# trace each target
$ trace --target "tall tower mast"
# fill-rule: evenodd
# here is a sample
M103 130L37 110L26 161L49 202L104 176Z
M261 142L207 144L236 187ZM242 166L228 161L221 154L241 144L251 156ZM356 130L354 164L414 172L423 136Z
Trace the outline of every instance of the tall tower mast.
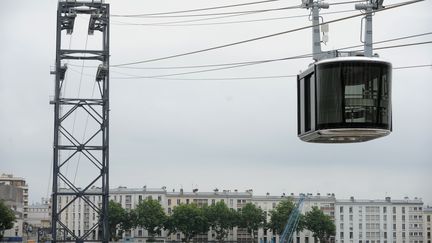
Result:
M54 129L53 162L52 207L52 242L108 242L109 238L108 223L109 169L109 15L109 4L105 4L102 0L98 1L80 2L68 0L58 1L56 32L56 53L55 70L51 72L55 75L55 97L50 103L54 105ZM77 84L72 76L66 80L65 76L68 69L67 62L74 60L89 60L100 64L95 73L93 87L98 86L99 90L97 97L90 96L82 97L72 95L66 96L66 83ZM62 46L62 40L67 35L73 35L76 16L89 19L88 31L83 34L92 35L97 32L102 41L97 49L87 50L87 42L85 48L79 49L69 49ZM88 182L76 184L75 179L82 174L75 174L75 178L68 177L67 169L70 163L79 156L84 158L81 164L85 164L92 167L91 173L87 171L86 175L90 178ZM88 122L95 123L96 131L84 139L75 132L75 120L72 127L69 121L75 119L78 111L87 115L86 128ZM84 224L83 229L68 224L68 216L72 218L70 207L77 202L84 207L84 215L76 216L86 219L86 217L94 219ZM76 171L78 170L79 160Z

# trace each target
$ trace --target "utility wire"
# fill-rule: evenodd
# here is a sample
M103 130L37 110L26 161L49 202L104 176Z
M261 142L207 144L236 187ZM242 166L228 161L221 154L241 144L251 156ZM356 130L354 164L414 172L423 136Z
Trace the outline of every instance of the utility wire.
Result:
M288 78L297 77L297 75L296 74L292 74L290 75L285 75L265 76L261 76L241 77L235 77L215 78L156 78L154 79L169 80L174 80L193 81L214 81L235 80L245 80L266 79L273 79ZM415 68L432 67L432 64L425 64L421 65L419 65L403 66L391 68L394 70L411 69Z
M80 74L80 78L77 97L79 98L80 96L81 86L84 73L84 66L85 60L82 60L82 64ZM73 184L75 184L76 179L78 171L79 165L80 165L81 153L79 153L78 156L77 163L74 176ZM74 134L76 118L77 117L77 113L75 110L74 115L74 119L73 123L72 134ZM87 51L89 34L87 32L85 46L85 51L86 49ZM86 127L84 131L84 135L86 132ZM84 55L85 57L85 54Z
M163 60L175 58L195 54L205 52L237 45L268 38L290 33L326 24L337 22L357 17L366 15L366 13L362 13L353 15L321 23L316 25L310 25L289 30L268 35L262 36L257 37L241 41L231 43L204 49L179 54L163 57L145 60L119 64L113 65L111 66L115 67L145 63ZM382 9L376 10L372 12L379 12L384 11L395 8L419 2L425 0L415 0L397 4L395 4Z
M181 66L175 66L153 67L139 67L121 66L116 68L127 69L136 69L153 70L176 69L186 69L203 68L207 67L230 66L243 64L247 64L262 63L276 61L282 61L286 58L278 58L276 59L269 59L249 61L239 62L226 63L212 64L197 65ZM432 32L427 32L425 33L417 34L405 36L373 42L374 45L401 40L409 39L413 38L420 37L432 34ZM336 49L338 50L344 50L361 47L364 45L354 45L346 47ZM69 64L70 66L81 67L80 65ZM94 68L98 66L84 66L88 68ZM305 54L304 56L310 57L313 54ZM110 72L116 73L125 74L115 71Z
M210 13L203 14L181 15L173 15L171 14L186 13L201 11L205 11L226 8L244 6L264 3L280 1L281 0L267 0L263 1L254 2L239 4L229 5L214 7L187 10L167 12L156 13L140 14L128 14L122 15L116 14L110 16L113 17L117 17L140 18L165 18L170 17L168 18L189 17L209 16L218 15L226 15L246 13L258 13L270 11L276 11L294 8L300 8L301 5L294 6L286 8L264 9L258 10L240 11L232 12ZM328 5L338 5L354 3L361 2L365 1L356 0L354 1L350 1L331 3Z
M297 59L305 58L309 58L313 56L312 54L308 54L304 55L301 55L277 59L273 59L262 61L245 63L231 66L200 70L196 71L184 72L168 74L161 75L147 76L143 76L133 75L122 73L129 76L127 77L113 77L110 79L148 79L165 77L178 76L189 74L193 74L200 73L215 71L230 69L247 66L255 65L264 63L268 63L277 61ZM432 42L431 40L426 42L421 42L405 44L397 45L383 47L373 48L376 50L396 48L411 46L421 45L426 44L431 44ZM349 49L352 47L346 48L338 49L340 50L345 49Z
M288 78L297 77L297 75L296 74L292 74L290 75L283 75L265 76L261 76L241 77L234 77L214 78L172 78L166 77L168 78L162 77L157 77L153 79L168 80L173 80L194 81L213 81L234 80L245 80L266 79L271 79ZM417 68L432 67L432 64L422 64L418 65L404 66L396 67L391 68L394 70L410 69Z
M405 66L392 68L397 70L406 69L419 68L428 67L432 67L432 64L426 64L422 65L419 65Z
M112 24L123 26L163 26L168 27L183 26L181 27L188 26L207 26L218 25L235 24L246 23L259 22L277 20L297 18L305 17L309 17L311 14L304 14L302 15L296 15L284 17L279 17L267 18L247 20L232 21L218 22L207 23L183 24L181 23L194 22L203 21L205 20L214 19L214 18L183 21L162 22L156 23L133 23L117 21ZM321 13L321 15L328 15L342 13L358 11L359 10L342 10L340 11L336 11L324 13ZM230 16L223 16L226 17L233 17L238 15L232 15Z
M129 69L180 69L199 68L208 67L225 66L236 65L241 64L256 63L264 62L274 60L280 60L278 59L268 59L266 60L251 61L241 62L228 63L216 64L197 65L185 66L177 66L155 67L136 67L122 66L116 68ZM373 42L373 44L379 44L401 40L419 37L423 36L430 35L432 34L432 32L427 32L425 33L412 35L400 37ZM360 47L364 45L355 45L353 46L352 46L340 48L337 50L343 50Z
M334 5L338 5L347 4L353 3L366 2L363 0L356 0L354 1L347 1L343 2L329 3L330 6Z
M183 23L187 23L204 21L218 19L228 18L240 16L249 15L254 13L243 13L241 14L236 14L224 16L211 17L207 18L194 19L190 20L174 21L167 22L153 23L146 24L136 23L130 23L119 21L113 22L114 24L127 25L145 25L164 26L170 24Z
M114 14L110 16L112 17L133 17L146 16L163 15L176 14L181 13L185 13L201 11L206 11L210 10L226 8L237 7L242 6L259 4L279 1L281 0L266 0L264 1L260 1L245 3L240 4L226 5L213 7L194 9L184 10L167 12L151 13L144 14L124 15L116 15Z
M145 15L135 16L125 15L121 16L117 15L112 17L126 17L147 18L180 18L187 17L185 18L193 17L214 16L226 15L241 14L250 14L268 12L274 11L278 11L292 9L297 9L301 7L301 5L294 5L296 6L292 6L277 8L267 9L253 10L243 11L225 12L215 13L197 14L177 15L165 15L161 16L151 15Z

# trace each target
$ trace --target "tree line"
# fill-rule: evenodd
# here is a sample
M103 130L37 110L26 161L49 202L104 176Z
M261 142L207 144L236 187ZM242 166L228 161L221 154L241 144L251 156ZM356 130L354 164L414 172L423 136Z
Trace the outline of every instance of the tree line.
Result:
M109 223L111 240L118 240L125 231L137 228L142 228L147 230L150 239L154 238L164 230L168 231L168 235L178 233L182 233L184 237L182 242L188 242L197 235L207 233L210 229L215 233L215 237L219 242L223 242L234 227L246 229L253 239L257 237L258 229L263 228L280 235L283 231L288 219L289 215L296 205L289 199L281 201L273 210L269 212L269 221L267 222L267 214L260 208L251 203L248 203L238 211L230 208L223 201L207 206L200 207L195 204L181 204L175 207L170 215L166 215L160 203L157 200L147 199L140 202L135 209L129 210L122 208L120 204L113 201L109 202ZM326 215L317 207L313 207L311 211L301 215L297 231L308 230L312 232L314 237L325 243L330 241L330 237L335 235L335 226L333 221L330 216Z

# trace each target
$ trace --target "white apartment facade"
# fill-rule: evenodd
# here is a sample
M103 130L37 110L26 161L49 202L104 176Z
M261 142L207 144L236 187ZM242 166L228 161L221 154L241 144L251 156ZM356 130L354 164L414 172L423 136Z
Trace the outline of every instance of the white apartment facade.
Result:
M423 220L424 234L423 232L424 239L424 243L431 243L432 241L432 235L431 237L432 232L431 227L432 229L432 207L425 207L427 208L423 208Z
M28 216L27 223L32 226L33 230L35 230L38 228L46 228L50 227L51 223L51 208L49 199L42 198L41 202L32 204L28 207Z
M428 235L425 230L429 228L430 237L430 222L423 212L423 202L419 199L393 200L389 197L384 200L357 200L353 198L346 200L337 200L334 194L318 195L307 194L302 210L303 214L309 211L315 206L319 208L326 214L333 218L336 226L336 235L332 242L343 243L430 243L430 239L426 241ZM168 216L177 205L193 203L200 205L210 205L223 200L228 207L237 210L241 209L246 203L253 203L267 213L267 220L269 220L269 212L275 208L280 201L284 200L287 196L272 196L268 194L264 196L254 196L252 189L245 192L222 190L224 191L215 190L211 192L200 192L196 189L192 192L176 191L167 191L165 187L159 189L149 188L132 188L121 187L110 190L110 199L120 203L122 207L128 210L134 209L140 201L149 198L159 201ZM77 234L81 234L97 223L97 216L88 212L88 206L82 199L78 199L61 214L62 221ZM148 237L147 231L140 227L124 233L123 238L129 241L140 242L145 242ZM252 236L245 230L234 228L229 234L226 240L234 242L250 242ZM279 236L273 234L270 230L258 229L258 243L279 242ZM293 243L316 243L312 233L306 230L294 236ZM169 235L164 230L155 239L161 241L179 241L184 237L180 234ZM194 238L197 242L216 241L214 232L210 232ZM71 196L62 196L58 203L65 205L71 200ZM96 205L101 205L101 199L97 196L88 198ZM296 200L300 199L298 195L288 195ZM92 236L97 240L98 232L92 232Z
M13 228L5 231L4 236L13 238L16 237L23 237L24 226L24 222L26 222L28 217L28 186L24 178L16 177L11 174L0 174L0 186L1 188L0 193L5 195L0 195L0 199L5 199L6 203L13 211L15 215L16 219Z
M348 200L336 200L335 209L336 239L336 243L423 243L423 210L422 212L423 202L419 199L410 199L406 198L402 200L392 200L389 196L383 200L357 200L352 197Z
M305 198L301 212L304 214L307 212L312 210L312 207L317 207L321 209L324 213L334 219L334 207L336 199L334 194L330 194L322 195L318 193L317 195L308 194L304 195ZM278 203L283 200L287 199L287 195L275 196L271 196L268 194L264 196L253 196L252 201L254 204L262 209L266 212L267 216L267 223L270 219L270 211L275 209ZM259 229L258 236L259 242L279 242L279 235L273 233L271 230ZM293 243L316 243L312 233L312 232L305 230L294 235L293 239ZM300 198L300 196L292 194L288 197L291 197L296 203Z

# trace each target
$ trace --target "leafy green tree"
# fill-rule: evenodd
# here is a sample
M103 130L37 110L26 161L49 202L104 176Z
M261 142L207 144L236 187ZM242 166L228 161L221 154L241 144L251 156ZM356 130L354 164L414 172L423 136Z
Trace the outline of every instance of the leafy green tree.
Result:
M288 221L289 216L291 215L292 211L295 207L295 205L291 198L284 200L279 203L274 210L270 211L270 221L267 225L267 227L277 234L281 235L283 232ZM304 228L304 216L300 214L299 219L299 220L296 231L299 232L303 230Z
M194 237L199 234L206 233L209 229L208 223L206 218L204 214L204 209L200 208L195 204L181 204L173 209L172 214L168 219L165 224L165 229L169 230L169 234L180 232L183 233L184 237L181 241L188 242Z
M120 203L117 203L111 200L108 206L109 224L110 236L111 240L117 241L117 240L121 238L122 233L126 230L133 228L134 224L134 217L133 213L129 213L123 208L122 207Z
M270 211L270 221L268 225L268 227L276 233L280 235L281 235L284 229L290 215L295 206L291 199L287 199L282 201L278 204L274 210Z
M311 211L307 212L304 217L304 225L306 229L310 230L313 234L314 237L319 239L321 243L325 243L330 242L330 237L335 235L336 231L336 228L333 221L330 216L326 215L317 207L313 207Z
M147 199L138 204L135 210L137 217L137 225L147 230L149 234L150 238L152 238L163 229L167 217L160 203L157 200Z
M265 224L266 220L266 216L262 209L257 207L253 204L251 203L247 203L241 210L238 225L239 227L247 229L247 231L251 234L252 238L256 239L255 238L255 234L258 230L258 228L263 227Z
M10 208L6 206L2 200L0 200L0 240L2 239L5 231L6 230L13 228L15 219L15 216L13 212Z
M238 221L238 216L237 212L232 209L228 208L226 204L222 200L213 205L204 208L205 216L207 218L209 226L214 230L216 234L216 238L219 242L223 242L224 238L228 237L229 230L236 226L236 224Z

